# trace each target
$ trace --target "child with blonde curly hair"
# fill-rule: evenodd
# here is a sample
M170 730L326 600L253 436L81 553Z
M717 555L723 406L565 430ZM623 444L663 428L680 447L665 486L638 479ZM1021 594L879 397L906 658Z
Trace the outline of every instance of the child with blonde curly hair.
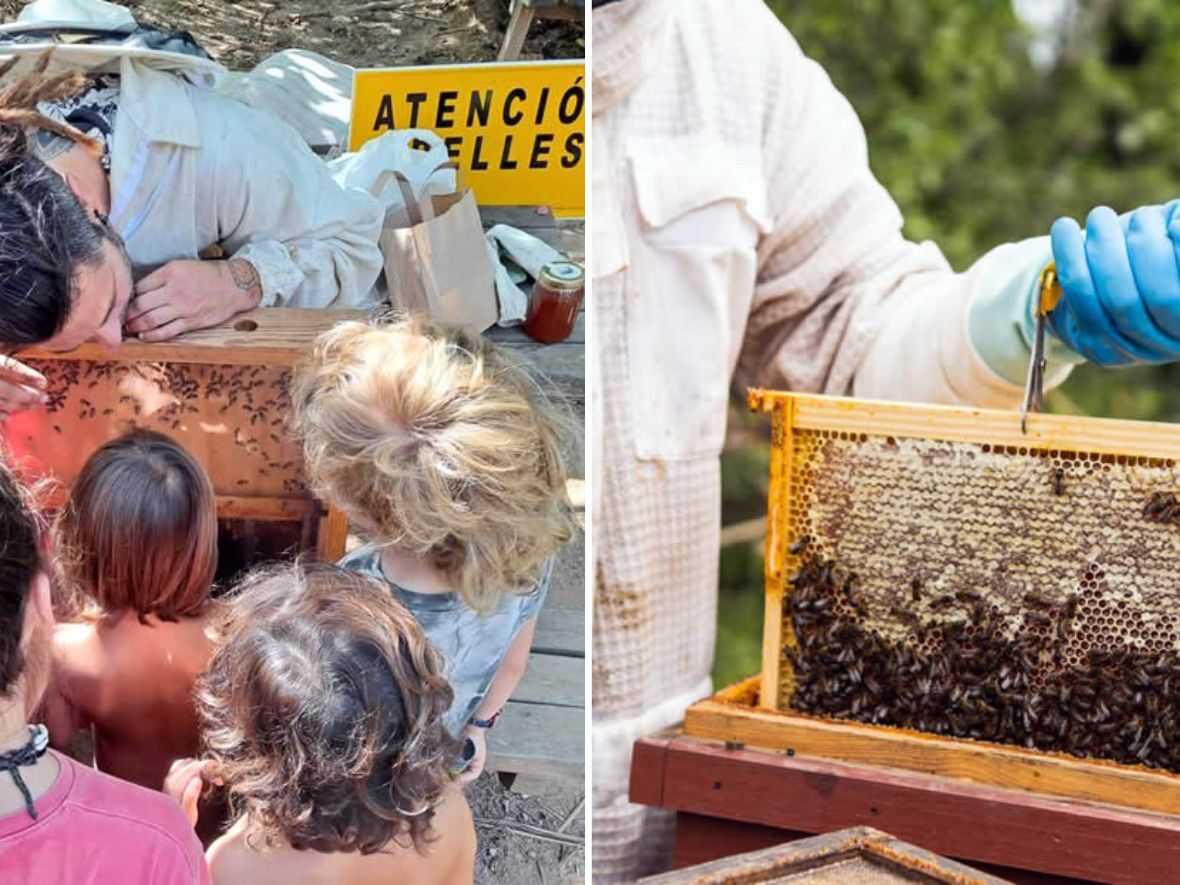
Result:
M522 677L556 552L573 536L574 524L565 491L566 475L560 450L564 418L533 378L510 356L480 336L439 326L417 317L400 316L385 324L343 323L318 338L309 361L297 373L291 390L295 425L303 440L308 473L321 493L342 510L369 541L340 561L343 566L382 580L421 623L427 635L443 655L455 697L447 719L453 734L470 737L473 756L460 782L478 777L486 757L485 735Z
M207 856L215 885L330 883L361 885L392 882L471 883L474 869L475 833L469 806L449 775L459 745L442 721L452 697L439 658L413 617L377 582L334 565L295 565L260 569L241 582L216 629L217 650L199 683L198 695L206 754L203 760L179 760L166 787L196 823L196 801L205 778L224 784L235 821L210 847Z

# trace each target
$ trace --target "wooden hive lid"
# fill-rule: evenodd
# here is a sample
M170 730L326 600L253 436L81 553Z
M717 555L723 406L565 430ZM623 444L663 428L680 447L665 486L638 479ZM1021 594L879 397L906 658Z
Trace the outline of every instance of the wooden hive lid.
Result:
M118 348L108 348L90 341L72 351L62 353L36 348L28 348L18 353L17 357L47 360L63 360L138 363L163 363L170 362L204 364L271 366L292 366L301 359L317 336L341 321L366 319L365 311L286 308L260 308L237 316L223 324L207 329L187 333L167 342L149 343L128 338Z

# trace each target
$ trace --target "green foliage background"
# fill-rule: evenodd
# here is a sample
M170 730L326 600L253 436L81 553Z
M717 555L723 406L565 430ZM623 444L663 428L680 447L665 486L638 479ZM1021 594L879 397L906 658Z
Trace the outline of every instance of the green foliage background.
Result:
M1009 0L771 0L770 4L810 57L818 60L855 107L866 130L872 169L902 207L910 239L936 241L958 270L997 244L1047 233L1054 219L1065 214L1083 221L1091 207L1106 204L1120 212L1180 196L1180 3L1166 0L1080 0L1055 60L1048 68L1031 63L1031 34L1016 16ZM1081 366L1061 390L1048 396L1049 410L1167 421L1180 420L1180 368L1148 367L1113 371ZM759 669L761 562L757 545L727 547L722 554L722 599L715 678L723 685ZM743 444L727 452L723 462L724 523L755 515L765 506L765 452Z

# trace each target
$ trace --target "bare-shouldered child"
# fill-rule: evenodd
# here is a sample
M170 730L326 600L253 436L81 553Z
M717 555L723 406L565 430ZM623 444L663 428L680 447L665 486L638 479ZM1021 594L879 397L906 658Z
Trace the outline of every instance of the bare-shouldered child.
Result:
M55 550L60 586L73 617L55 629L53 681L42 708L54 746L66 747L79 731L92 731L97 768L124 779L159 791L173 759L197 753L199 734L193 691L196 677L205 668L213 648L205 626L214 606L210 592L217 561L215 500L210 481L200 465L177 443L158 433L140 430L116 439L97 450L84 467L55 526Z
M453 700L441 659L414 618L380 583L332 565L294 565L263 570L243 582L227 607L217 632L218 649L197 686L206 759L179 763L168 787L192 818L202 770L224 785L236 820L207 852L215 885L371 885L399 881L436 885L473 882L475 835L471 812L451 770L460 744L446 728L445 715Z

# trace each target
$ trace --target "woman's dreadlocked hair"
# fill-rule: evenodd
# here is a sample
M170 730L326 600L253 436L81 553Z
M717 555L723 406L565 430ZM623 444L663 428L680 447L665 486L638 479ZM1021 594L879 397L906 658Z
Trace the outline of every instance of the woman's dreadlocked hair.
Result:
M0 91L0 347L30 346L49 339L61 329L71 309L76 290L76 277L81 267L101 262L105 232L60 177L33 153L28 136L29 129L41 129L69 139L94 152L96 143L72 127L37 112L37 103L63 99L77 92L87 81L78 69L46 76L52 53L52 49L39 56L30 71ZM17 56L0 65L0 83L21 58Z

